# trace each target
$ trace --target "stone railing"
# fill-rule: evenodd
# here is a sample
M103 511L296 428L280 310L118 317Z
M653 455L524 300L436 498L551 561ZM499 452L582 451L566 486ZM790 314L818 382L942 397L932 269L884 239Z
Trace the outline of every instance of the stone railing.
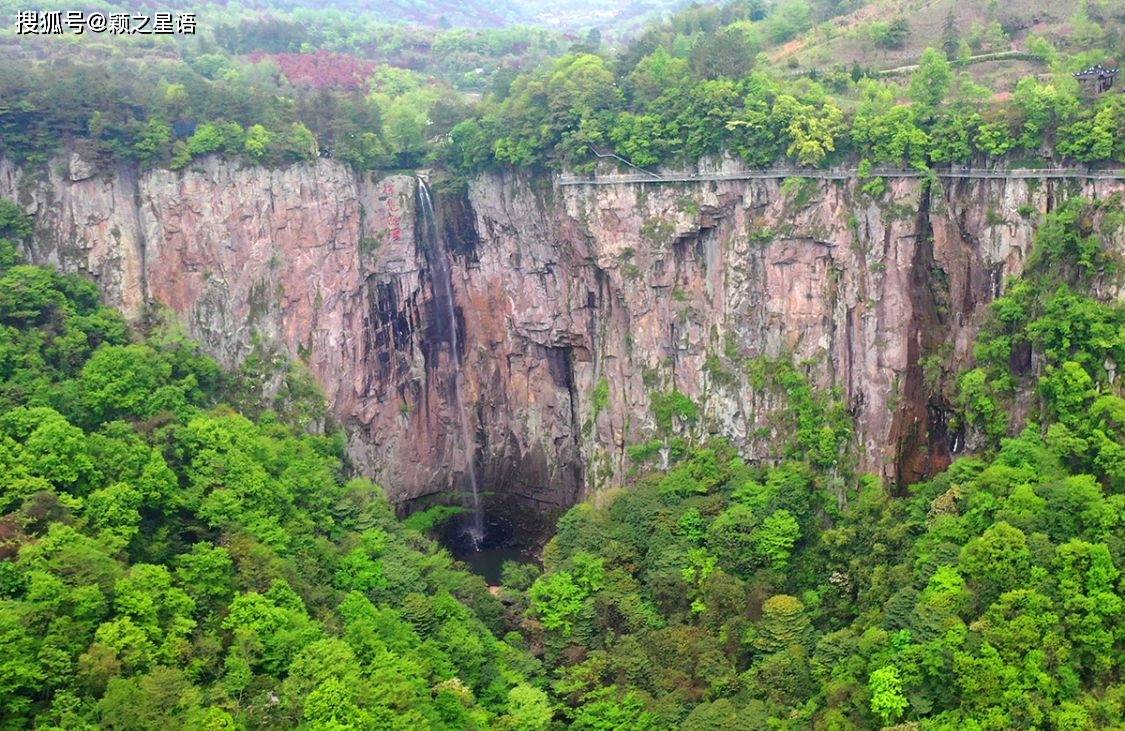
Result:
M799 168L769 168L714 172L650 172L602 175L588 177L560 174L555 181L560 185L600 185L646 183L675 183L799 177L836 180L858 178L859 168L835 168L821 169ZM1101 169L1074 167L1060 168L986 169L953 166L928 172L907 168L872 168L865 177L918 178L934 175L940 178L977 179L1088 179L1125 180L1125 169Z

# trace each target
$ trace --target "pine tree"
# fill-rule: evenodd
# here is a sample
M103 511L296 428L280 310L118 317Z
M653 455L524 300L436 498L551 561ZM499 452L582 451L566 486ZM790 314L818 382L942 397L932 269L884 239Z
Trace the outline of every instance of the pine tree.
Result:
M947 58L952 61L956 58L960 42L960 37L956 25L956 19L951 8L944 19L942 34L942 48Z

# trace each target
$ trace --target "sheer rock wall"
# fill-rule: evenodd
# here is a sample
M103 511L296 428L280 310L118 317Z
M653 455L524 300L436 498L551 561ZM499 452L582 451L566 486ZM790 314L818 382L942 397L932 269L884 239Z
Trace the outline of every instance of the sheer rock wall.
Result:
M134 317L156 303L176 311L190 333L224 364L235 365L259 348L276 348L307 364L349 436L349 451L357 467L382 483L393 500L404 502L461 487L471 457L490 502L516 502L538 510L565 507L591 490L615 484L630 466L625 447L652 436L651 395L676 388L701 405L699 430L726 434L757 459L771 460L780 449L769 418L780 397L754 390L739 363L747 356L792 356L820 387L838 386L857 419L859 465L896 483L909 482L943 467L964 441L947 427L949 404L923 371L965 365L986 306L1021 269L1031 246L1036 221L1064 196L1106 197L1125 188L1120 182L950 181L930 192L919 179L892 180L878 201L860 192L858 181L756 180L663 185L559 186L551 177L511 173L485 175L471 182L467 194L435 196L444 249L426 252L418 230L417 179L403 175L359 175L329 160L272 170L209 158L181 172L120 170L98 175L74 161L31 171L0 161L0 196L14 198L35 216L38 237L30 258L94 277L110 301ZM474 454L460 448L459 413L452 399L451 328L456 327L463 363L462 392ZM434 275L450 277L456 322L434 302ZM434 256L448 257L448 266L433 267Z

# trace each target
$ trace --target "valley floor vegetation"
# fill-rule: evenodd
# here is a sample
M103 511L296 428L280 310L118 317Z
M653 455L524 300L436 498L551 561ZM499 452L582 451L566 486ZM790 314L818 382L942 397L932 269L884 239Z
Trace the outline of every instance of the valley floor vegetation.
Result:
M779 392L787 410L771 423L780 451L765 463L748 461L731 442L709 436L699 406L678 391L654 397L651 439L628 449L635 470L625 486L567 511L537 564L507 564L499 588L466 571L431 537L449 509L398 519L380 487L354 473L312 380L295 366L276 395L264 400L251 362L227 372L156 310L135 324L103 305L93 282L23 262L34 228L15 204L0 200L0 729L472 729L621 731L764 729L1108 729L1125 727L1125 398L1125 305L1120 301L1122 199L1068 200L1044 216L1024 271L991 304L969 369L933 378L971 450L929 480L900 488L855 471L852 417L839 395L813 389L800 363L734 354L715 371ZM864 1L742 0L715 7L688 7L619 46L532 29L421 31L295 7L222 8L216 25L192 39L0 39L0 163L35 172L75 154L96 173L114 167L187 169L209 154L272 167L330 158L361 171L437 166L462 179L500 169L592 171L598 152L612 151L642 166L692 165L705 156L728 155L749 166L907 166L921 170L948 164L1113 164L1125 161L1125 95L1083 92L1073 72L1121 55L1120 11L1107 2L1084 1L1028 31L1015 5L963 2L981 22L961 28L952 12L927 50L900 16L863 21ZM919 45L908 70L880 69L868 58L811 65L806 56L837 42L872 46L871 56ZM1024 78L979 70L1015 53ZM604 380L593 397L611 398Z
M650 444L632 450L637 475L619 492L569 510L543 554L543 566L508 564L495 594L425 535L425 521L399 522L377 485L348 475L340 436L306 430L319 398L297 378L268 408L249 406L248 385L157 319L135 332L80 278L21 263L17 252L32 230L15 205L0 202L0 700L3 728L609 729L841 729L892 726L926 729L1118 729L1125 721L1123 563L1125 559L1125 406L1114 364L1125 362L1125 305L1098 298L1120 275L1120 263L1104 246L1125 220L1117 198L1097 203L1072 199L1043 221L1025 274L994 302L971 369L954 380L962 423L980 449L900 496L851 468L849 415L835 396L813 390L793 363L755 359L745 363L757 384L787 393L790 410L775 425L788 449L769 465L747 464L728 441L691 437L697 411L686 397L658 401L671 467L652 469Z
M780 424L790 451L774 466L747 465L726 441L681 445L671 470L643 474L606 505L581 504L563 517L544 555L545 572L532 583L514 570L504 588L528 608L523 629L541 645L553 695L572 727L588 729L755 729L774 728L1069 729L1118 728L1125 720L1125 686L1121 685L1125 617L1120 566L1125 555L1125 401L1114 369L1125 355L1125 305L1093 295L1120 275L1120 263L1102 247L1124 222L1117 198L1095 205L1074 198L1043 222L1025 274L995 301L977 347L977 367L959 376L964 425L981 449L898 497L872 477L849 475L847 452L837 447L849 434L834 397L813 392L790 364L747 363L764 384L787 393L793 410ZM1026 422L1013 418L1017 393L1033 396Z
M0 200L0 709L0 727L139 729L342 728L545 728L553 713L539 663L516 635L505 636L503 607L480 578L459 569L437 544L399 522L377 485L345 474L339 435L310 435L285 417L285 406L246 416L227 406L245 387L236 374L225 374L191 342L162 327L136 338L118 313L101 306L93 283L19 263L12 240L26 237L30 228L13 204Z

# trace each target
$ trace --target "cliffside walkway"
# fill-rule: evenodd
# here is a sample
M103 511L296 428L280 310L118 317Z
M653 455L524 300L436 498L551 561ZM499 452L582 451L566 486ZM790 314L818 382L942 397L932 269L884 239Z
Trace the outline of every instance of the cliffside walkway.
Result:
M587 177L560 174L556 180L559 185L604 185L646 183L679 183L799 177L834 180L844 180L858 178L858 168L805 169L796 168L773 168L709 173L662 173L648 172ZM1100 180L1125 180L1125 169L1051 168L1029 169L985 169L952 168L932 171L937 177L947 179L1068 179ZM926 177L929 173L903 168L872 168L869 177L909 178Z

